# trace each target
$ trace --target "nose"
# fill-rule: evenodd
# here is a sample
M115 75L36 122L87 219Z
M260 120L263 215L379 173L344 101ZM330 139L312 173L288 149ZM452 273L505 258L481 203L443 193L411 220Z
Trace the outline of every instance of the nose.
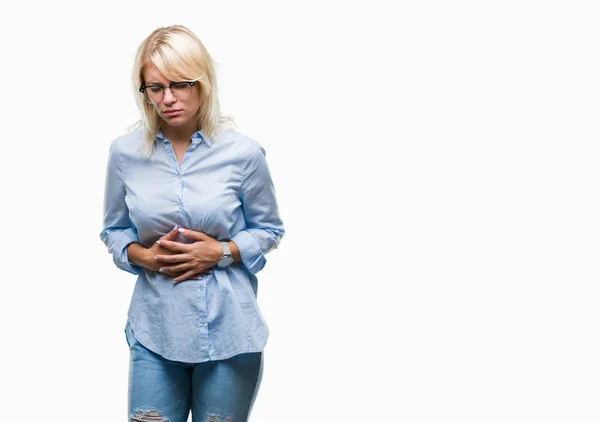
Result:
M165 86L164 92L163 103L164 101L165 105L169 105L175 102L176 102L176 98L173 95L170 88L166 87Z

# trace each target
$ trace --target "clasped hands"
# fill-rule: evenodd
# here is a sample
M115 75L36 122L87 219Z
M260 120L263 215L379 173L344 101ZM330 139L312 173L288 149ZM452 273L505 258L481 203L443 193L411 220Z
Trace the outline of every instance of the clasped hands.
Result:
M202 274L211 272L211 267L217 264L221 257L223 252L220 242L204 233L187 229L179 228L176 225L170 232L160 238L152 247L148 248L148 263L147 268L154 271L160 271L161 273L177 276L173 280L174 284L190 278L200 279ZM173 241L178 232L196 242L187 244Z

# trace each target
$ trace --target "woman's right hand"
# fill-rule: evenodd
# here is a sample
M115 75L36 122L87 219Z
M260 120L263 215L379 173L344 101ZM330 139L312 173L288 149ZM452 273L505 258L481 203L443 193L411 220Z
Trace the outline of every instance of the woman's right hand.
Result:
M146 249L145 267L153 271L157 271L162 265L164 265L153 259L153 257L159 254L172 254L177 253L159 245L156 241L151 247ZM160 237L158 240L174 240L178 232L177 233L178 226L176 226L166 234Z
M156 260L154 260L154 256L159 255L170 255L179 254L180 252L165 248L157 243L155 243L149 248L147 248L147 254L146 263L145 267L153 271L158 271L163 265L164 267L164 262L160 262ZM178 233L177 229L180 227L176 226L166 234L160 237L158 240L165 240L174 241ZM172 276L175 278L180 275L187 271L182 271ZM200 276L203 272L198 273L191 278L200 278ZM208 268L205 272L210 272Z

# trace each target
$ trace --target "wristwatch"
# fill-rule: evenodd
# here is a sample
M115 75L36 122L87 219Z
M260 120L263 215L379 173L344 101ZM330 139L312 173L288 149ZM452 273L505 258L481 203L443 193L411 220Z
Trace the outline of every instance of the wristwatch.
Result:
M220 268L224 268L228 266L232 263L233 263L233 259L229 246L227 242L219 242L222 246L223 250L223 254L221 258L218 262L218 267Z

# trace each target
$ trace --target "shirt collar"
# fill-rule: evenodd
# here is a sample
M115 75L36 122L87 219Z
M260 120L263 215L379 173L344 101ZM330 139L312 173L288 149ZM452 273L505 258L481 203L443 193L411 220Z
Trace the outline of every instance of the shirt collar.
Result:
M201 129L193 134L191 138L192 142L190 146L194 148L199 145L203 140L207 146L211 147L214 141L205 135ZM163 132L159 129L156 134L156 138L161 140L164 144L170 141L165 137Z

